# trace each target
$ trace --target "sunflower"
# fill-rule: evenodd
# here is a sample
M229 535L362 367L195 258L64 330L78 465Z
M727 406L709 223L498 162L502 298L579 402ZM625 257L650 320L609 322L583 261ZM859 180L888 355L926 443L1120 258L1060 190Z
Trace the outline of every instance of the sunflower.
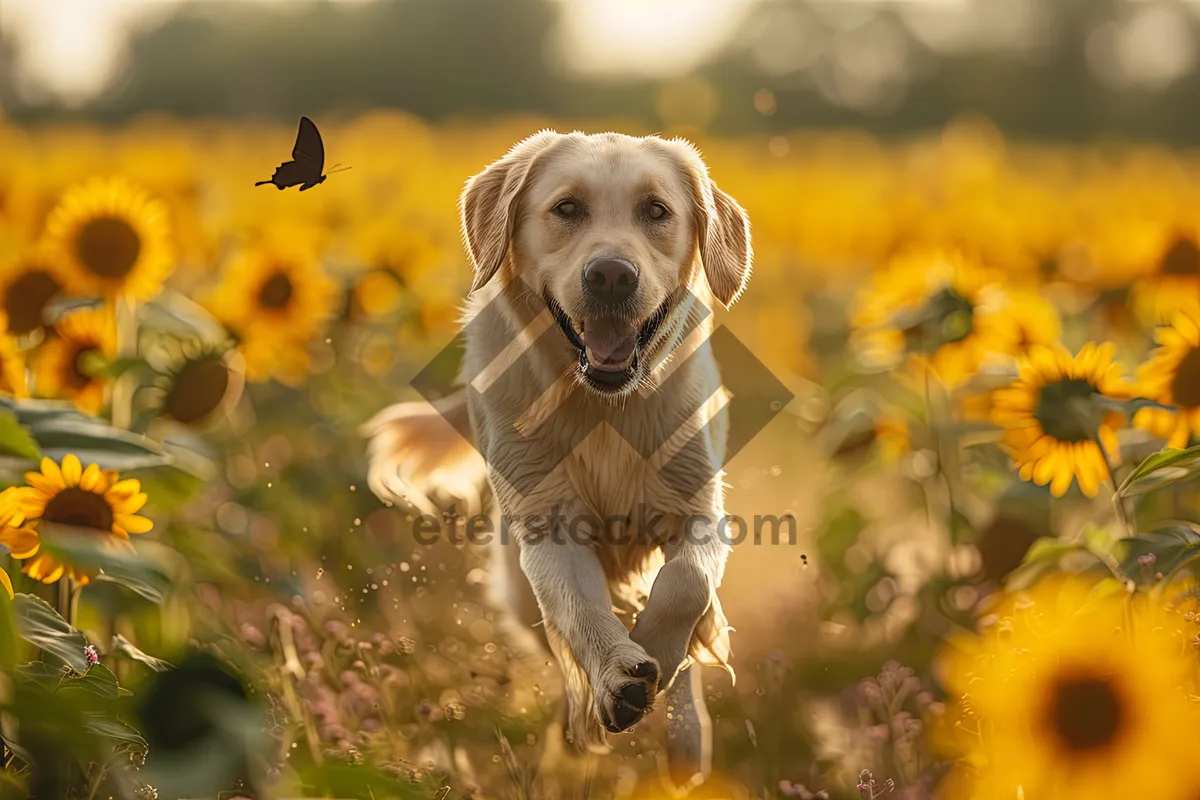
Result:
M33 354L33 369L36 389L41 396L70 398L83 411L95 414L103 407L108 380L94 375L95 366L100 361L114 357L116 353L116 332L114 319L109 311L102 309L91 309L73 312L62 317L54 326L54 335Z
M15 336L24 336L41 329L45 323L44 316L47 306L58 294L62 288L45 253L31 251L6 263L0 270L0 307L7 316L7 331Z
M1119 452L1115 432L1121 422L1121 414L1099 407L1098 399L1128 397L1129 388L1122 378L1120 365L1113 363L1113 346L1088 343L1073 357L1062 347L1035 346L1019 364L1018 378L1014 384L993 394L992 420L1005 430L1003 443L1018 467L1021 479L1041 485L1049 484L1053 496L1064 496L1074 477L1085 496L1094 497L1112 462L1118 460Z
M1193 432L1200 432L1200 317L1193 313L1179 312L1173 317L1170 326L1159 327L1154 337L1159 346L1138 369L1137 380L1140 395L1163 404L1175 406L1175 410L1148 408L1140 410L1134 417L1133 424L1167 440L1167 447L1185 448Z
M0 496L0 506L7 507L7 522L0 533L0 541L9 547L14 557L24 561L23 573L44 583L52 583L66 574L82 586L96 574L96 569L82 565L65 564L41 547L40 524L45 523L83 528L105 537L105 546L130 549L129 534L147 533L153 527L150 519L136 515L148 501L137 479L121 479L116 471L101 470L94 462L85 469L76 455L67 454L60 465L49 458L42 458L39 471L26 473L27 485L9 490Z
M273 375L292 382L302 379L308 368L308 344L321 330L326 320L334 311L338 299L337 286L323 271L314 253L310 249L274 242L262 248L245 251L227 270L225 280L207 304L216 317L232 330L239 341L239 349L245 357L247 376L252 380L265 380Z
M1192 752L1192 733L1200 719L1194 699L1198 664L1177 615L1172 619L1142 597L1130 597L1120 584L1097 586L1080 578L1067 576L1039 583L1029 594L1006 596L980 636L953 640L939 663L948 689L958 697L959 763L950 782L962 798L1031 798L1145 797L1157 800L1194 800L1200 769Z
M1133 307L1140 318L1152 324L1171 319L1179 311L1200 311L1200 246L1197 231L1181 229L1172 235L1164 237L1161 252L1153 262L1150 274L1135 280L1132 286L1131 295Z
M16 500L17 487L11 487L0 493L0 543L7 547L10 555L16 559L29 556L36 551L36 547L29 551L30 535L36 546L36 533L29 532L26 526L13 525L18 516L18 506ZM11 579L7 571L0 567L0 581L11 600L15 596Z
M357 254L368 267L357 280L353 289L355 302L358 308L371 317L387 316L399 308L405 289L419 282L426 276L437 274L445 264L445 253L428 234L389 217L380 217L367 224L358 232L354 243Z
M220 410L230 408L240 396L244 384L243 357L235 351L223 352L203 352L188 358L171 371L170 382L163 395L162 410L165 416L188 425L202 425L216 415Z
M147 299L157 294L174 263L165 205L123 178L97 179L69 188L47 220L47 244L61 279L70 291L78 295Z
M237 351L243 358L246 379L257 382L274 379L288 386L298 387L308 378L312 365L310 347L315 339L315 335L299 338L280 339L278 335L260 326L252 326L240 332Z
M854 319L856 344L864 357L883 366L906 354L925 364L946 386L958 386L972 376L989 357L1016 355L1029 342L1050 342L1057 333L1057 318L1039 304L1035 314L1027 314L1018 300L1029 296L1012 296L1000 286L997 276L958 255L933 251L917 251L895 257L877 276L872 286L861 296Z
M1010 288L1004 292L1004 313L998 314L995 323L1000 330L999 337L1008 344L1006 352L1022 353L1036 345L1052 345L1058 341L1061 333L1061 321L1057 310L1052 302L1037 292L1026 288Z
M6 394L21 398L28 397L28 389L24 354L13 336L7 333L0 333L0 393ZM0 330L7 330L7 316L0 311Z

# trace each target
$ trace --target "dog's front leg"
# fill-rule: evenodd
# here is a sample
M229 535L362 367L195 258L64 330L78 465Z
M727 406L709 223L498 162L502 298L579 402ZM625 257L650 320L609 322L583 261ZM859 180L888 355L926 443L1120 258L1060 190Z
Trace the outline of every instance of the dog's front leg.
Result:
M693 633L702 617L716 601L715 593L729 548L719 535L714 524L706 519L689 522L690 528L664 548L665 563L656 576L644 609L639 614L629 638L643 646L657 662L662 672L660 690L669 687L687 657Z
M699 622L708 615L709 628L726 624L714 591L719 583L728 549L713 526L699 523L665 548L666 562L656 577L645 607L638 617L630 638L643 646L661 665L663 678L660 686L666 690L669 714L666 752L669 777L676 787L689 786L708 777L711 767L711 727L703 695L698 664L684 666Z
M548 640L562 668L566 685L573 742L584 748L604 745L604 731L619 732L630 728L648 712L656 694L660 670L643 648L630 640L627 630L614 613L604 572L591 544L553 532L537 534L525 533L520 540L520 563L540 606Z

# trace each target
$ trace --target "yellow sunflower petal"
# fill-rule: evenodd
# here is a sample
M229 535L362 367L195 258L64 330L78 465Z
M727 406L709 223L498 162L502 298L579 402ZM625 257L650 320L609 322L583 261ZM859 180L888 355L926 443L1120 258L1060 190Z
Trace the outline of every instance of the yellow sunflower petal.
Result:
M1102 425L1099 432L1100 441L1103 446L1105 452L1115 467L1119 459L1120 453L1119 442L1114 429L1106 425Z
M104 481L104 477L98 465L92 462L84 471L79 481L79 487L84 490L90 492L99 493Z
M1053 475L1050 486L1051 494L1056 497L1062 497L1068 490L1075 475L1075 453L1073 448L1065 448L1060 451L1060 463Z
M1088 497L1095 497L1098 492L1102 477L1103 468L1098 450L1093 442L1076 443L1075 464L1075 475L1082 493Z
M153 524L151 520L145 517L130 515L121 515L115 520L114 525L119 525L129 533L139 534L148 532L153 528Z
M82 466L80 461L76 455L72 453L65 456L62 463L62 475L66 486L71 487L78 486L82 475Z
M41 554L26 562L22 572L35 580L48 584L56 581L64 574L64 566L54 558L45 554Z
M11 579L7 572L0 567L0 584L2 584L10 599L14 599L15 595Z
M1073 360L1069 372L1069 377L1074 378L1086 377L1092 375L1095 370L1095 360L1097 357L1097 348L1095 342L1087 342L1079 351Z
M116 500L105 498L109 500L115 514L133 514L143 508L148 500L148 496L144 493L139 493L122 499Z
M13 557L19 559L25 559L34 555L40 549L40 538L36 530L29 527L7 528L0 531L0 544L4 544L10 551Z
M1179 312L1172 319L1172 328L1177 331L1184 340L1193 347L1200 346L1200 328L1188 313Z
M1030 350L1028 358L1035 372L1045 381L1058 380L1062 375L1062 368L1052 349L1040 346L1036 346Z
M43 457L40 464L40 474L53 483L58 488L64 488L65 484L63 480L63 476L58 464L48 457ZM32 475L38 475L39 473L26 473L27 480Z
M1188 418L1186 414L1180 414L1176 423L1167 442L1167 447L1181 449L1185 448L1191 433L1191 427Z
M125 498L136 494L140 492L140 481L137 479L129 479L121 480L112 485L108 493L111 497L118 498Z
M1045 485L1050 482L1059 469L1060 454L1059 449L1056 448L1045 457L1035 463L1033 473L1034 482L1039 485Z

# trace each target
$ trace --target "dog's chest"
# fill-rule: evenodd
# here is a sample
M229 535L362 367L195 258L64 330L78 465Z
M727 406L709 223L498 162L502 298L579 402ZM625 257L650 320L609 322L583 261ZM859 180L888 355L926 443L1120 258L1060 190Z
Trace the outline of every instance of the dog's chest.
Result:
M641 443L628 441L626 437L606 423L601 423L588 432L564 463L564 477L573 493L591 510L603 516L636 515L640 506L661 504L655 496L656 478L650 460L644 453L647 447L637 447Z

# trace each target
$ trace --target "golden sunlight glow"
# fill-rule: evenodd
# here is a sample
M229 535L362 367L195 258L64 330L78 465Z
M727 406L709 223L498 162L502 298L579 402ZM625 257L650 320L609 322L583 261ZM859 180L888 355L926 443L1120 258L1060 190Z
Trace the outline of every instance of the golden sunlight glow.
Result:
M754 3L723 0L561 0L561 15L556 52L565 66L578 72L607 75L620 75L653 73L658 76L678 76L699 65L734 34Z

